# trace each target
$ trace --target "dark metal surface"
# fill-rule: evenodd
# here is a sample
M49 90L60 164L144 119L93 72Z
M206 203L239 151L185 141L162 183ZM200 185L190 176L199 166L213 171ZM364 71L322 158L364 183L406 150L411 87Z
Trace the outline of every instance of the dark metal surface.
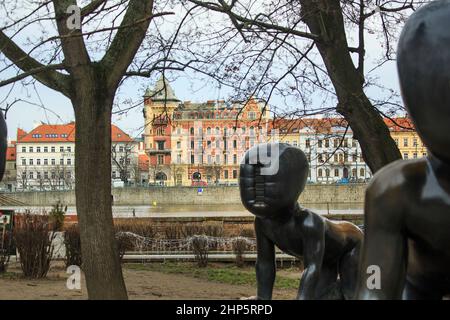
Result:
M429 157L410 161L400 160L385 167L376 174L368 188L365 206L365 242L361 261L356 299L440 299L450 292L450 1L435 1L416 11L406 23L399 42L397 59L401 89L405 104L420 136L429 150ZM379 268L380 286L374 287L369 269L372 265Z
M265 144L259 145L251 149L246 153L244 161L240 167L240 190L242 202L247 209L256 216L255 223L258 256L256 266L258 291L256 296L260 299L271 299L276 270L275 259L275 245L286 253L296 257L303 257L305 269L302 276L298 295L298 299L317 299L340 298L353 298L356 281L359 248L363 237L361 230L349 222L334 222L298 205L297 200L304 188L309 170L305 154L299 149L282 143L278 144L273 143L267 148ZM278 161L278 170L275 174L263 175L261 170L270 166L259 161L250 161L251 154L258 154L258 159L261 152L267 150L272 163ZM335 294L338 275L340 279L340 296ZM280 151L275 156L272 152L276 147ZM257 148L264 150L259 152Z

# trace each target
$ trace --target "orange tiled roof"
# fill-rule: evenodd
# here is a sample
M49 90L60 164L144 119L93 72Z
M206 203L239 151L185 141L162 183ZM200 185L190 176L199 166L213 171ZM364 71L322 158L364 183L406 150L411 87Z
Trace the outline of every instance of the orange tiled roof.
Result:
M21 143L34 142L75 142L75 122L62 125L54 125L44 124L40 125L28 133L21 129L18 129L18 134L17 141ZM112 124L112 142L131 142L132 138L122 130L116 126Z
M401 131L413 131L415 130L414 125L411 120L407 117L402 117L400 118L393 118L392 120L387 118L383 118L385 123L388 127L390 131L398 132Z
M7 148L6 161L16 161L16 148L15 146L13 147L9 147Z

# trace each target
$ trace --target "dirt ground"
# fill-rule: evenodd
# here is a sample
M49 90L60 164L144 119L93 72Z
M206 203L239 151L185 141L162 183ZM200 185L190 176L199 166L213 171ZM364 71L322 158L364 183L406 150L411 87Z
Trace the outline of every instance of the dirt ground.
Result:
M257 289L248 285L233 285L214 282L177 274L168 274L146 270L135 270L124 267L124 276L130 299L150 300L171 299L189 300L204 299L238 299L255 295ZM27 280L19 276L20 270L18 264L12 263L8 269L8 274L0 277L0 300L19 300L23 299L34 300L62 300L87 299L87 293L83 277L81 290L70 290L66 288L67 275L62 264L53 265L46 279L38 280ZM294 299L296 295L296 290L290 289L274 289L274 299Z

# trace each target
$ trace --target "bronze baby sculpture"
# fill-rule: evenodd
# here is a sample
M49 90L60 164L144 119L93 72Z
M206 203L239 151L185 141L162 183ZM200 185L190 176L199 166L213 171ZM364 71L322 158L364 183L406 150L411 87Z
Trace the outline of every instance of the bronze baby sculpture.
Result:
M361 257L360 272L356 299L441 299L450 292L450 1L434 1L415 12L406 23L399 41L397 63L403 99L416 128L429 152L428 157L411 160L399 160L385 167L376 174L366 192L365 215L365 242ZM378 286L370 282L374 275L367 270L378 268Z
M346 222L333 222L307 209L300 207L297 201L305 186L309 169L305 154L298 148L281 143L259 144L248 151L240 167L240 176L239 180L241 197L244 207L256 216L255 227L257 242L257 261L256 265L257 281L257 299L271 299L276 270L275 251L275 245L286 253L296 257L303 257L305 269L303 273L297 299L323 299L336 284L339 274L341 291L345 299L353 298L356 283L357 269L360 244L363 238L361 230L353 224ZM272 158L270 165L276 162L278 171L267 174L262 173L270 164L261 158L262 150L266 150L265 158Z

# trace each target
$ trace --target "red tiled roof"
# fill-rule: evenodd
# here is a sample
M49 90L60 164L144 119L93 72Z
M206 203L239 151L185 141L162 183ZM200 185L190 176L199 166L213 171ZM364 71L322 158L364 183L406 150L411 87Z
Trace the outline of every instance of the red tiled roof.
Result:
M16 161L16 148L15 146L13 147L9 147L7 148L6 161Z
M40 125L27 134L23 129L18 129L17 133L18 133L17 141L21 143L32 142L75 142L75 124L73 121L72 123L61 125L54 125L44 124ZM122 130L116 126L112 125L111 133L113 142L129 142L133 141L131 137Z
M386 125L387 125L390 131L398 132L401 131L413 131L415 130L414 125L411 120L407 117L403 117L401 118L397 118L389 119L385 118L384 121Z

